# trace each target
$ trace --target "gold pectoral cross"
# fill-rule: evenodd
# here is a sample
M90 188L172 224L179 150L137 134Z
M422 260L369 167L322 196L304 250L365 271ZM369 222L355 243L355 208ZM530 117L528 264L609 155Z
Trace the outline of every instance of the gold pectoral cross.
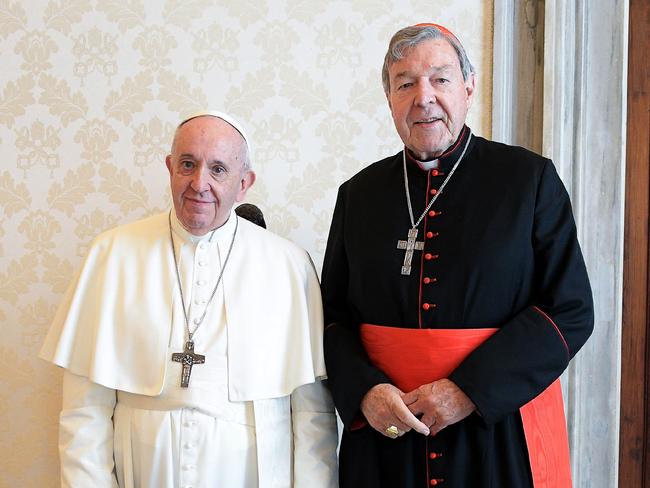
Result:
M418 230L417 228L411 228L408 232L408 238L406 241L402 240L398 240L397 249L406 250L404 261L401 271L401 275L410 275L411 271L411 267L414 250L423 250L424 246L424 241L416 241Z
M205 363L205 357L206 356L194 353L194 344L192 340L188 340L185 344L185 350L181 353L172 353L172 361L182 363L182 374L180 387L184 388L188 387L193 365L196 364L201 364Z

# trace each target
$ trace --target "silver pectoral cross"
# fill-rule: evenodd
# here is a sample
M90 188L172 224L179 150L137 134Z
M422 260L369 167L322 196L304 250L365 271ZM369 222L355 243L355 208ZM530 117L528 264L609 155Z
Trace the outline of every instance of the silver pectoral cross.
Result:
M196 364L201 364L205 363L205 357L206 356L194 353L194 344L192 340L188 340L185 344L185 350L181 353L172 353L172 361L182 363L182 374L180 387L184 388L188 387L193 365Z
M411 228L408 232L408 238L406 241L402 240L398 240L397 249L406 250L404 261L401 271L401 275L410 275L413 255L414 250L423 250L424 246L424 241L416 241L418 230L417 228Z

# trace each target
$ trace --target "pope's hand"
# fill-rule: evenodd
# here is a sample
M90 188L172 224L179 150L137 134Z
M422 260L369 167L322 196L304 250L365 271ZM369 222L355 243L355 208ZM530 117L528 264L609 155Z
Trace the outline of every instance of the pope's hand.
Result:
M386 430L392 426L397 427L400 436L412 429L424 435L428 435L429 431L428 427L418 420L406 405L402 399L403 392L391 384L383 383L375 386L368 391L362 400L361 405L361 410L369 424L376 430L387 437L396 437Z
M443 379L423 385L416 389L403 395L402 399L414 416L421 416L421 422L430 428L430 433L434 435L449 425L456 423L470 415L477 408L474 404L455 383L447 379Z

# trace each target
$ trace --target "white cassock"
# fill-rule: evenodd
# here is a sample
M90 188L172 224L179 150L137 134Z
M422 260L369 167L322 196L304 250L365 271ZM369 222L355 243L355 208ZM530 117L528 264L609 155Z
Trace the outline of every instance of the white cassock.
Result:
M172 226L184 297L192 331L206 309L236 228L235 242L221 282L194 337L195 352L205 356L205 363L193 365L188 388L180 388L182 365L171 360L172 352L182 352L186 339L185 322L170 243L167 214L161 214L105 232L95 240L75 282L67 292L40 355L64 368L63 406L59 423L62 486L171 487L336 487L336 422L331 399L321 380L326 376L322 352L322 307L317 277L307 253L289 242L231 213L228 222L214 232L197 238L184 230L172 211Z

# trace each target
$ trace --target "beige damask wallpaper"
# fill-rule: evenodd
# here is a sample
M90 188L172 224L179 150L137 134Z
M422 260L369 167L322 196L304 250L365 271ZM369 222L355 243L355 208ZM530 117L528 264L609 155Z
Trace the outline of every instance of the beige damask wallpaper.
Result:
M180 115L201 107L219 108L235 114L246 124L254 146L254 164L259 177L249 199L263 208L270 228L307 248L320 268L337 185L363 166L400 149L381 90L380 67L389 36L401 26L431 20L447 25L462 39L478 71L478 95L469 120L476 133L490 135L492 3L481 0L365 0L343 1L282 0L159 0L0 0L0 486L55 487L58 481L57 416L60 405L60 372L35 357L52 316L91 239L102 230L167 208L169 201L164 160L174 126Z

